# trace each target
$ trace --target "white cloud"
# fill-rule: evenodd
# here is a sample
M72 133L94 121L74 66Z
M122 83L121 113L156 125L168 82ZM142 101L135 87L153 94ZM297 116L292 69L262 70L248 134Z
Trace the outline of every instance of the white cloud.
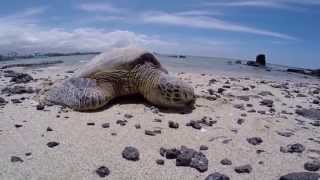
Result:
M318 0L266 0L230 0L228 1L220 1L210 2L204 3L204 5L208 6L215 6L234 7L252 7L271 8L283 9L292 10L303 10L304 7L309 6L320 5L320 1Z
M143 34L119 30L107 31L103 29L81 27L68 30L61 28L46 28L40 25L34 16L43 12L35 8L32 10L29 9L16 14L0 18L0 52L4 53L12 51L16 51L26 53L37 51L51 52L55 51L62 52L85 51L102 51L111 48L129 46L129 45L140 46L147 48L154 49L173 45L176 43L167 42L162 40L158 37L150 36Z
M99 12L116 13L120 13L124 11L125 10L112 6L114 5L104 2L92 2L88 3L83 3L78 6L79 9L84 11L91 12Z
M165 13L156 13L150 12L152 13L147 13L142 16L144 22L147 23L154 23L172 25L182 26L194 28L210 29L226 31L241 32L254 34L284 39L291 40L297 40L297 38L282 33L274 32L270 31L256 28L240 25L210 17L202 16L187 16Z

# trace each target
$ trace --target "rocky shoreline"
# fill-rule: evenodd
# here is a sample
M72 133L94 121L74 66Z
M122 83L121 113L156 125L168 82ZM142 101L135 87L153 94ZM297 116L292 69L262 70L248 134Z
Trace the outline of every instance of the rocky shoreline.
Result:
M245 180L257 179L302 180L318 180L320 165L320 83L318 79L312 79L297 81L273 81L265 79L253 79L249 77L220 76L211 74L177 73L178 77L193 85L198 98L194 109L190 112L156 108L141 99L120 99L100 112L81 113L57 106L40 107L33 99L43 84L68 77L71 72L67 67L56 71L22 70L20 65L8 70L0 70L0 146L5 148L0 148L0 179L20 179L25 176L34 179L100 179L106 177L113 179L183 179L226 180L230 179Z

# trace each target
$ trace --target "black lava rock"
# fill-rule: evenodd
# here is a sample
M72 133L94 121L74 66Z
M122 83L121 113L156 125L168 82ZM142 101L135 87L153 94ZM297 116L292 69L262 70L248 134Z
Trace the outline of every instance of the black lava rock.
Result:
M304 164L304 168L309 171L318 171L320 168L320 161L318 160L312 160L314 161L307 162Z
M207 171L208 167L208 164L209 162L207 158L203 153L199 152L197 152L192 159L191 164L190 162L190 167L192 167L196 169L200 172L204 172Z
M16 73L11 75L13 75L13 76L11 80L10 80L11 82L20 83L27 83L33 80L33 77L28 74L22 73Z
M264 141L259 137L254 137L250 138L247 138L248 143L252 144L253 145L259 145Z
M153 131L149 130L145 130L145 135L154 136L157 134Z
M183 147L182 147L180 151L180 153L177 157L176 162L176 166L190 166L190 164L196 152L195 150L189 148Z
M21 158L17 156L11 156L11 162L16 163L14 162L18 162L22 163L23 162L22 158Z
M90 126L94 126L96 124L92 122L88 122L87 125Z
M308 109L304 109L304 108L302 109L298 109L297 108L296 113L299 115L309 119L316 120L320 120L320 110L318 109L312 109L314 108Z
M295 144L290 144L285 147L281 147L280 150L281 152L286 153L302 153L305 149L305 147L301 144L297 143Z
M179 128L179 124L177 122L169 121L168 124L170 128L174 128L175 129Z
M12 87L7 87L1 90L2 93L5 94L30 94L35 93L35 90L31 87L19 86L16 86Z
M96 171L96 172L99 176L103 178L104 177L108 176L110 174L110 170L106 167L104 166L99 167Z
M212 174L211 174L206 177L205 180L229 180L231 179L227 176L223 174L221 174L217 172Z
M121 126L125 126L126 125L128 121L126 120L118 120L117 119L116 124L119 124Z
M236 172L240 174L241 173L251 173L252 169L251 165L248 164L248 165L239 166L235 167L234 171L235 169L235 173Z
M126 146L122 153L122 157L128 160L133 161L138 161L139 159L139 152L137 148L131 146L127 146L127 148Z
M16 129L17 128L23 127L23 125L17 124L14 125Z
M47 145L49 148L53 148L59 145L59 143L58 142L50 141L52 142L48 142Z
M209 149L208 146L205 145L201 145L200 148L200 150L205 151L203 150L208 150Z
M258 56L257 54L256 60L256 64L262 66L266 66L266 56L263 54L259 54Z
M104 123L100 126L103 128L109 128L110 127L110 123Z
M54 130L50 127L47 127L46 131L49 131L47 132L52 131Z
M11 102L15 104L18 104L23 102L18 99L11 99Z
M288 175L281 176L279 180L319 180L320 176L320 175L316 173L306 172L293 172L295 173L286 174Z
M39 103L36 107L37 110L44 110L45 106L40 104Z
M202 128L199 122L192 120L190 122L186 124L186 126L190 126L194 128L195 129L201 130L200 129Z
M156 163L159 165L164 165L165 161L163 159L159 159L155 161L157 162Z
M273 101L268 99L265 99L261 101L260 104L260 105L269 107L273 107Z
M139 124L135 124L135 128L137 129L141 129L141 125Z
M223 165L232 165L232 161L226 158L222 160L219 162Z
M173 148L174 149L169 149L165 150L165 157L168 159L176 159L180 153L181 152L177 149Z

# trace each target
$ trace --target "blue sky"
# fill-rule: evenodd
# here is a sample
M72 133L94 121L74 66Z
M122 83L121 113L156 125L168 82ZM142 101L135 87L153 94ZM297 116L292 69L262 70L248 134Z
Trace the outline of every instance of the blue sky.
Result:
M0 53L6 53L12 51L17 51L21 53L29 53L39 51L53 52L58 51L64 52L83 51L103 51L115 47L121 47L131 45L141 46L153 51L165 53L180 53L184 54L247 59L253 59L257 53L266 53L271 63L311 68L320 68L320 0L183 0L163 0L159 1L141 0L90 0L69 0L44 0L40 1L32 0L11 0L0 2Z

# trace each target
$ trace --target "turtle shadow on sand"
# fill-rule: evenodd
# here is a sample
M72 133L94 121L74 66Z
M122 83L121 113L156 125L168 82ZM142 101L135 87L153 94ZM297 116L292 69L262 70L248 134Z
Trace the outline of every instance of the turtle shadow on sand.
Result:
M141 104L148 108L154 107L153 104L152 104L145 99L142 95L136 94L135 95L125 96L116 98L112 100L106 105L100 108L95 110L84 111L80 111L78 112L85 113L90 113L101 112L109 109L113 106L120 105L128 105L130 104L139 105ZM177 108L172 108L160 107L156 107L159 111L160 113L175 114L188 114L192 113L195 108L194 106L189 106L191 107Z

